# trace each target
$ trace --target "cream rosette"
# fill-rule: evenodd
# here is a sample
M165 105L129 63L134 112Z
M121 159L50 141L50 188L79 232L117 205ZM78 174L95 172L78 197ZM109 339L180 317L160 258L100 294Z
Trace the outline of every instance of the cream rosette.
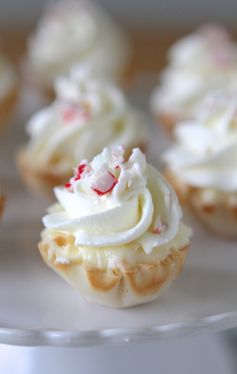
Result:
M178 124L175 130L175 143L164 155L164 159L167 165L167 170L180 194L191 203L202 219L216 231L235 236L237 235L237 160L237 98L236 93L230 92L217 91L208 95L200 106L198 112L195 117L195 120Z
M199 105L205 95L211 90L234 87L237 82L236 76L237 68L237 49L236 45L224 29L219 26L212 25L202 27L192 34L183 38L173 45L170 50L168 56L168 66L162 74L160 84L154 91L151 101L152 109L156 116L169 120L171 125L179 120L186 119L192 119L197 106Z
M114 84L95 77L90 68L84 66L73 70L69 77L61 77L56 82L56 99L50 106L40 111L28 122L27 129L30 140L20 159L20 163L24 175L31 177L35 174L50 187L65 183L71 174L72 167L84 158L91 159L107 145L114 146L121 144L131 149L135 146L145 146L147 139L146 130L144 124L146 120L143 114L129 105L124 95Z
M129 48L127 39L122 31L110 18L104 11L94 4L89 1L62 1L51 6L40 21L35 33L30 40L26 65L31 71L34 79L38 78L39 84L44 84L50 87L58 76L63 75L68 73L72 66L83 63L88 64L100 74L108 78L116 80L122 73L129 58Z
M149 301L157 297L161 290L173 280L180 271L186 255L190 237L190 230L181 223L182 216L180 207L175 194L155 169L146 163L145 157L139 149L134 149L128 160L124 159L124 151L123 146L111 149L105 148L102 153L95 157L90 163L83 161L75 171L74 177L63 187L56 188L55 193L58 203L50 208L49 214L43 218L45 229L42 234L42 240L39 245L41 253L46 263L62 276L85 297L89 300L112 307L125 307Z

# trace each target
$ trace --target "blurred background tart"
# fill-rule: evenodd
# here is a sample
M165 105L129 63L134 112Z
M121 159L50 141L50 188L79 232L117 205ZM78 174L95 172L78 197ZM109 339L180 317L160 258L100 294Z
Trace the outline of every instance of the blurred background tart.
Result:
M178 194L181 202L185 202L208 228L217 233L230 237L237 237L237 91L232 92L216 91L208 94L200 105L199 110L195 117L192 121L187 121L177 124L174 134L175 136L174 144L164 154L164 159L166 163L166 175Z
M44 15L39 21L36 29L32 34L28 44L28 48L25 63L25 76L27 80L30 75L30 80L40 87L51 96L53 93L53 84L55 79L63 74L67 74L73 66L83 63L90 64L92 68L104 77L117 81L122 81L130 58L130 45L124 32L111 18L106 12L96 4L89 1L77 0L73 0L67 1L63 0L52 4L46 8Z
M171 131L176 123L182 120L192 119L195 111L205 95L210 91L218 89L223 89L235 87L237 83L237 44L222 26L211 24L200 27L193 33L178 40L168 51L168 64L161 74L159 85L155 88L151 98L151 108L158 122L164 125L167 130Z
M36 113L26 126L30 139L28 144L17 155L18 165L24 180L30 186L39 191L50 192L54 186L66 183L74 168L81 159L91 159L107 145L122 145L131 150L135 145L144 149L148 138L146 123L147 119L142 112L131 105L121 90L112 82L99 78L86 66L75 69L66 77L57 78L55 87L56 97L52 104Z

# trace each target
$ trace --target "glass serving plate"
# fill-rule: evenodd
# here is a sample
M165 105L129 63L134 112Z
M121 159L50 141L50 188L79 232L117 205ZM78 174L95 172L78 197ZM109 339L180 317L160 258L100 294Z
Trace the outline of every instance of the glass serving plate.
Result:
M152 303L124 310L108 309L85 302L80 295L52 271L45 266L37 250L37 245L42 227L41 218L50 202L29 193L25 188L19 178L14 161L16 149L25 141L24 128L25 119L41 104L29 93L24 95L12 125L6 132L0 135L0 170L3 187L7 198L4 218L0 225L0 343L19 345L74 346L84 346L141 341L179 335L217 331L237 326L237 242L228 241L210 234L194 220L185 215L185 220L195 229L190 251L184 271L178 279L162 296ZM148 118L150 124L151 142L149 150L149 160L159 167L159 154L167 145L167 140L162 131ZM140 95L135 101L144 104L144 98Z

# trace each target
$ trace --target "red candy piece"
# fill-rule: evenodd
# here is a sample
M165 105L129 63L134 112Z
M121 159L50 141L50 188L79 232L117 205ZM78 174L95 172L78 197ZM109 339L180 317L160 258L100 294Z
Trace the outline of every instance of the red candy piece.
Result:
M152 233L160 235L161 234L167 230L167 224L165 224L161 223L160 225L152 230Z
M69 104L64 108L63 109L62 115L63 117L63 121L66 123L70 123L79 118L86 120L90 119L89 118L89 112L88 108L80 107L75 105Z
M80 164L77 169L75 175L73 179L72 178L73 182L74 182L81 179L81 177L83 173L87 167L89 165L85 164ZM65 188L71 188L72 186L72 184L73 183L69 182L64 185Z
M71 122L77 118L78 114L78 113L77 109L72 106L70 106L64 110L63 113L63 120L68 123L69 122Z
M101 174L101 176L97 179L95 184L91 187L93 191L97 193L100 197L101 196L112 191L114 187L118 182L118 181L114 175L109 171L105 171L105 172Z
M81 176L85 170L85 169L87 166L87 164L82 164L78 166L75 178L75 181L79 180L81 177Z

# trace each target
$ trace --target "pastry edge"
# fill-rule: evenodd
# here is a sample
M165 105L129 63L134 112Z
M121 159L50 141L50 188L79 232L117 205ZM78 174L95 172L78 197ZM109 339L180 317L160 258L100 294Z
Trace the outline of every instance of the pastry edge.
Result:
M162 290L168 287L181 271L189 249L189 244L175 250L171 248L169 254L163 259L148 264L144 263L137 264L133 266L126 264L126 268L109 268L101 269L82 260L73 262L66 264L57 263L55 256L49 256L50 246L50 241L42 240L38 245L40 253L45 263L72 286L80 292L83 297L89 301L109 307L114 308L124 308L148 302L158 297Z
M237 204L231 205L228 198L233 193L226 193L223 199L214 199L208 202L204 197L205 192L210 189L205 188L201 188L190 186L184 183L170 170L166 170L164 174L167 180L173 187L180 201L181 205L187 205L196 215L203 224L207 228L215 233L225 237L237 237Z

